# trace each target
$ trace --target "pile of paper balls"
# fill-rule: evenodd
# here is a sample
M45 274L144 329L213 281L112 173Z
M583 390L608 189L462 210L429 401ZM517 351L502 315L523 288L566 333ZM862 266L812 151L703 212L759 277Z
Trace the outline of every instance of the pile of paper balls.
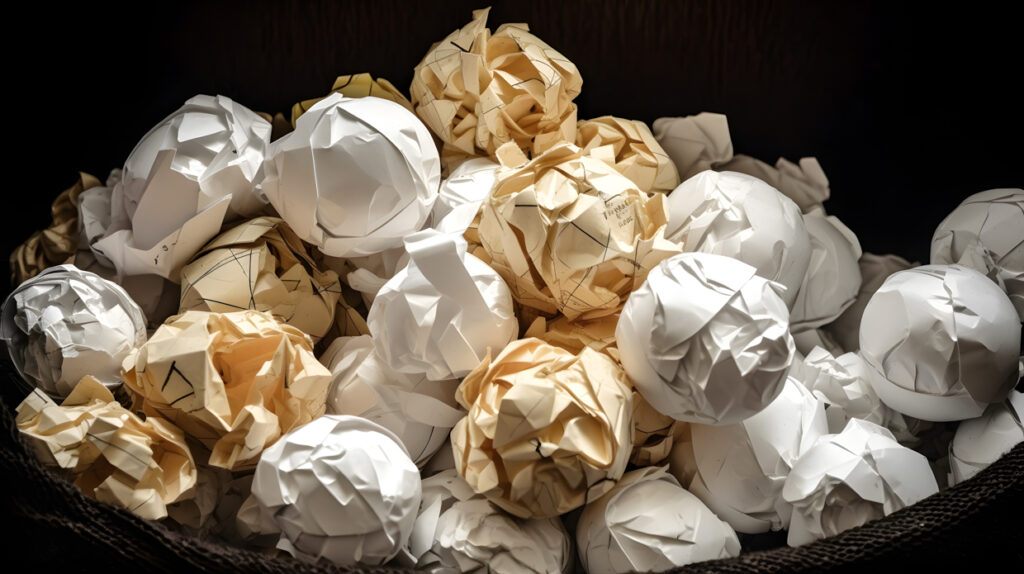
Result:
M787 529L789 545L808 543L878 519L976 474L1023 439L1020 344L1024 305L1024 189L995 189L971 195L936 228L928 266L862 252L854 232L824 209L830 185L816 159L767 163L734 153L725 116L707 113L642 122L609 116L580 121L574 101L583 86L579 69L519 23L488 30L487 9L432 47L416 67L409 100L386 80L362 74L341 78L329 96L296 104L291 120L257 113L226 97L197 95L153 128L104 184L87 175L56 200L54 223L11 255L16 288L4 303L0 333L28 392L16 423L44 463L61 469L85 494L196 536L315 562L413 567L429 571L569 572L577 563L588 572L662 571L695 561L736 556L746 535Z

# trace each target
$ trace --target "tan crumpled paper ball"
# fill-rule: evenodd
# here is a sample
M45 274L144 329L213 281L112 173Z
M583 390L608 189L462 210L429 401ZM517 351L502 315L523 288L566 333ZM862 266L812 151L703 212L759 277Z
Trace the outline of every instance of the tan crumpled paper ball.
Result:
M498 153L503 165L490 198L484 205L479 231L483 246L491 258L491 265L509 285L516 301L550 315L560 311L568 320L591 319L612 314L621 307L629 293L643 282L648 272L662 260L681 251L680 244L664 239L667 211L662 193L651 196L639 190L634 183L603 162L583 154L582 149L564 142L528 162L513 145L504 147Z
M324 414L331 372L315 359L309 337L294 327L279 323L268 314L247 310L224 314L192 311L173 317L156 331L146 344L127 357L123 365L126 385L137 394L134 408L165 417L212 450L209 465L234 470L254 468L263 450L274 443L282 434Z
M650 193L668 193L680 184L680 179L676 167L644 122L608 116L604 116L590 120L580 120L577 125L576 145L582 148L584 153L607 163L636 184L642 191Z
M608 356L588 348L576 355L533 338L516 340L493 359L488 358L464 379L455 396L469 414L455 425L451 437L457 470L474 489L511 514L524 518L551 517L566 513L607 492L623 474L630 455L632 396L624 370Z

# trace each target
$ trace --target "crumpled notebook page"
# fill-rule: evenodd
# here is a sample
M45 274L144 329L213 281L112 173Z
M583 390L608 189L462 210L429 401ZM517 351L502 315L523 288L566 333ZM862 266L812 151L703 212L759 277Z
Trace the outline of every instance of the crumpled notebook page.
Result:
M673 190L680 182L676 167L657 141L645 123L606 115L592 120L580 120L577 125L576 145L583 149L584 153L607 163L636 184L640 190L649 193L667 193Z

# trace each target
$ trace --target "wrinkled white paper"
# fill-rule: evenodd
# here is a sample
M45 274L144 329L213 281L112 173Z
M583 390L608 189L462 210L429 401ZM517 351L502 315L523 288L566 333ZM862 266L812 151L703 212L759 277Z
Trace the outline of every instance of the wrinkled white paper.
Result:
M819 327L833 321L847 308L853 304L860 289L862 280L858 262L862 252L857 236L835 216L826 216L823 209L816 207L802 216L810 239L811 253L808 267L791 312L790 323L792 332L800 332Z
M442 181L438 197L433 209L431 227L441 232L462 234L470 227L480 210L481 205L489 196L495 184L497 171L501 165L487 158L473 158L462 163L452 171L448 178Z
M1003 403L991 405L981 417L961 422L949 447L949 461L950 471L948 477L950 486L954 485L969 479L992 464L1024 439L1024 393L1013 391Z
M657 118L653 124L653 135L677 168L680 181L684 181L701 172L726 163L733 158L733 146L726 116L715 113L703 112L694 116Z
M307 562L327 561L336 565L379 565L394 557L410 538L421 498L421 486L418 470L395 435L381 426L360 417L340 415L325 415L288 433L264 452L257 466L250 497L238 511L239 531L246 536L280 532L277 548Z
M133 349L146 341L145 318L141 310L121 287L96 275L67 264L49 268L17 287L4 302L0 327L0 338L6 345L13 363L23 378L53 397L65 398L84 376L91 376L110 389L121 386L121 362Z
M264 166L266 174L261 190L281 216L302 239L316 246L327 255L338 257L364 256L401 246L403 237L421 228L430 214L438 193L440 181L440 161L430 132L414 114L399 104L375 97L350 98L334 93L317 103L298 119L295 130L272 144Z
M644 284L631 294L622 311L615 333L623 366L638 390L650 404L664 414L678 420L708 424L733 424L751 416L766 407L782 390L795 349L788 328L788 311L779 294L780 286L755 275L757 269L732 258L703 253L683 253L665 260L650 273Z
M830 184L816 157L802 157L797 165L784 158L778 158L775 167L749 156L738 154L730 161L719 167L720 171L733 171L753 176L767 183L795 202L803 212L807 213L816 208L822 208L822 204L830 197Z
M896 255L877 255L870 253L863 253L858 262L861 276L861 285L855 300L837 319L822 328L828 333L845 352L855 352L859 350L860 325L864 310L871 297L891 274L918 266L920 263L911 263Z
M864 311L860 333L860 353L881 376L870 378L876 392L887 406L910 416L931 421L963 420L980 416L988 403L1003 401L1019 379L1020 323L1010 300L996 284L975 270L958 265L929 265L895 273L890 276L872 297Z
M685 181L668 196L669 219L665 237L683 244L685 251L711 253L735 258L755 267L760 276L783 285L787 290L781 294L788 307L792 308L809 265L811 252L810 240L800 210L793 202L759 179L739 173L705 171Z

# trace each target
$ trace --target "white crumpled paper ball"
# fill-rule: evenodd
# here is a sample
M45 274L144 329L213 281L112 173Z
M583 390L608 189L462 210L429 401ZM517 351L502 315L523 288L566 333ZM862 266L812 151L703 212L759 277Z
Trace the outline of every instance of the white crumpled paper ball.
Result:
M1024 393L1012 391L1005 402L991 405L981 417L961 422L949 447L949 486L954 485L969 479L995 462L1019 443L1024 441L1024 427L1021 422L1024 418Z
M708 253L732 257L755 267L761 277L777 282L787 288L781 295L788 306L792 309L810 262L811 244L799 207L771 186L752 176L733 172L704 171L680 184L668 197L669 218L665 238L682 243L684 251Z
M783 497L793 508L788 537L789 546L798 546L845 531L890 514L938 492L938 486L926 457L899 444L889 431L877 425L852 418L841 433L824 436L799 458L789 474L783 489Z
M296 121L296 130L272 143L264 166L266 173L262 186L263 193L280 215L302 239L316 246L326 255L337 257L354 257L370 255L401 246L405 236L421 228L430 214L437 196L440 182L440 160L430 132L414 114L399 104L376 97L348 98L336 93L316 103Z
M869 253L863 253L858 262L861 278L861 283L854 303L848 307L833 321L822 328L844 352L857 352L860 347L860 325L864 310L873 295L889 276L896 272L916 267L920 263L912 263L901 257L892 254L880 255Z
M782 498L782 490L787 476L801 454L805 452L822 436L828 433L824 404L795 379L789 378L782 393L764 410L738 424L722 426L691 425L692 449L697 472L687 488L707 505L715 514L728 523L738 532L752 534L788 528L792 507Z
M654 138L663 148L677 169L680 180L684 181L699 173L727 162L733 158L733 146L726 116L722 114L703 112L693 116L657 118L652 125Z
M466 242L461 236L425 230L408 237L405 242L410 262L379 290L366 320L378 352L391 368L402 373L423 374L434 381L463 377L483 361L489 350L493 357L518 336L518 323L514 313L512 295L504 280L487 264L466 252Z
M677 420L707 424L734 424L759 412L775 399L782 390L795 349L788 327L788 311L779 294L780 286L756 275L756 269L735 259L706 253L683 253L662 261L625 303L616 330L616 337L623 367L643 397L660 412Z
M576 528L576 537L580 560L588 574L642 572L663 572L690 563L738 556L741 546L734 531L695 496L681 487L675 478L662 467L646 467L625 474L611 491L585 506Z
M790 318L791 330L795 333L817 328L834 321L847 308L853 304L860 289L862 280L858 261L862 254L861 247L855 234L836 217L826 215L822 208L814 208L803 217L810 240L811 252L808 268L792 308Z
M994 189L974 194L966 199L941 222L933 235L931 249L931 264L948 264L955 263L972 268L989 277L1004 289L1016 309L1020 320L1024 322L1024 189Z
M1020 324L1012 303L996 284L975 270L958 265L928 265L896 273L890 276L872 297L863 314L860 333L860 353L881 376L871 378L874 389L887 406L916 418L932 421L962 420L980 416L988 404L1003 401L1019 379Z
M499 164L487 158L473 158L459 164L441 184L437 200L433 207L431 227L443 232L463 233L472 223L484 201L488 198L496 181Z
M413 375L395 372L382 361L375 349L373 339L367 335L355 337L340 337L335 339L320 358L320 362L332 371L332 380L327 399L327 413L360 416L383 426L397 435L417 466L423 466L444 444L451 429L465 414L458 406L454 395L459 383L457 379L442 381L430 381L423 375Z
M3 303L0 339L5 342L12 361L22 377L54 398L65 398L84 376L91 376L110 389L121 386L121 362L132 350L146 341L145 317L142 311L121 287L94 274L68 264L49 268L18 286Z
M396 436L379 425L360 417L341 415L325 415L282 436L275 444L264 451L255 471L251 497L242 505L238 515L239 529L243 536L280 534L276 547L306 562L326 561L342 566L358 564L379 565L393 558L409 540L421 498L421 483L418 470Z

